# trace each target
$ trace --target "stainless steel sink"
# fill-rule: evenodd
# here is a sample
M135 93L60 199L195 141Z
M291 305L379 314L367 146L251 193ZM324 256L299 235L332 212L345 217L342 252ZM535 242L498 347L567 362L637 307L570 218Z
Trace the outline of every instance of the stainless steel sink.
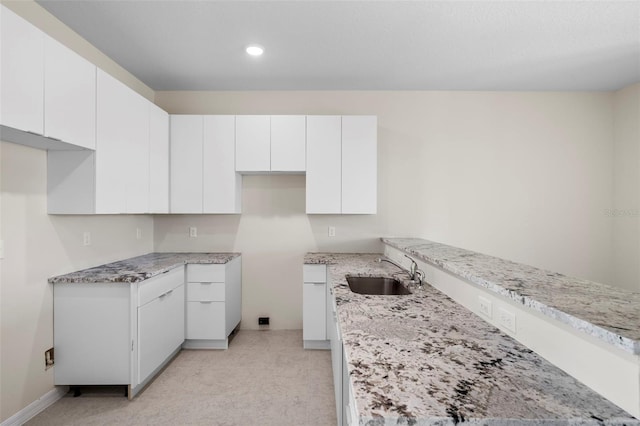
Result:
M376 295L407 295L411 293L401 282L395 279L383 277L369 277L347 276L346 278L351 291L361 294Z

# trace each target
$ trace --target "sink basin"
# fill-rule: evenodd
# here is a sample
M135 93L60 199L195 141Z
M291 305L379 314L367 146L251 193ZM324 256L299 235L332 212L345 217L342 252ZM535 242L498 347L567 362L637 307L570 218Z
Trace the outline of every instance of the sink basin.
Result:
M407 295L411 293L401 282L395 279L383 277L365 277L347 276L346 278L351 291L361 294L376 295Z

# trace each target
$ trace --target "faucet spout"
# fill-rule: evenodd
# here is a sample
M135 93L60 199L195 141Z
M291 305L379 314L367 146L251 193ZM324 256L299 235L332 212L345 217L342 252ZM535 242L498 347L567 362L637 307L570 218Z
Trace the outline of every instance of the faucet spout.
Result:
M389 259L385 258L378 258L377 261L378 263L385 262L389 263L397 267L408 274L411 281L417 282L419 288L422 288L422 283L425 278L425 274L422 270L418 269L418 264L414 259L409 256L405 254L405 255L411 262L410 270L408 271L401 265Z

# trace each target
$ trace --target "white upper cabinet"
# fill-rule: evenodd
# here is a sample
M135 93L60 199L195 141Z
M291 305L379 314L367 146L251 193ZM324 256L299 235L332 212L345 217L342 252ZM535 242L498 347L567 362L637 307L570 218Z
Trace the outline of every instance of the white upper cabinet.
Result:
M377 209L377 118L373 116L307 116L306 213L311 214L375 214Z
M154 104L148 102L149 114L149 213L169 213L169 114Z
M0 41L1 66L0 91L0 124L17 129L42 135L44 123L44 107L43 103L44 89L44 34L38 29L4 6L0 4Z
M375 214L377 210L377 116L342 116L342 214Z
M270 136L270 127L271 117L258 115L238 115L236 119L235 152L236 152L235 161L236 171L245 173L258 172L269 172L271 169L270 159L271 155Z
M170 209L171 213L203 213L203 125L204 121L202 115L170 115L170 171Z
M99 69L97 75L97 117L96 158L96 213L102 214L113 213L146 213L149 208L149 118L148 101L119 81Z
M234 165L235 151L235 129L236 117L231 115L205 115L204 120L203 153L203 191L202 200L204 213L220 213L235 214L241 212L241 196L242 176L236 172Z
M44 97L44 136L64 141L84 148L95 149L96 127L96 66L92 64L49 36L45 36Z
M341 204L341 116L307 116L306 185L306 212L312 214L341 214Z
M271 116L271 171L276 172L304 172L306 167L306 117L301 115L280 116Z
M170 199L170 213L219 213L234 214L241 212L241 190L242 176L236 172L234 164L235 148L235 116L201 115L170 115L171 172L170 177L171 184Z
M126 96L128 100L126 104L122 106L124 111L123 122L125 143L122 163L125 167L126 172L125 187L126 200L125 205L125 213L145 213L149 212L150 165L149 161L150 155L149 124L149 101L134 91L127 87Z
M97 102L96 173L95 180L96 188L96 213L103 214L117 214L126 212L126 181L129 170L124 166L127 154L127 141L125 124L127 120L126 113L127 91L124 85L103 71L98 69L97 76Z

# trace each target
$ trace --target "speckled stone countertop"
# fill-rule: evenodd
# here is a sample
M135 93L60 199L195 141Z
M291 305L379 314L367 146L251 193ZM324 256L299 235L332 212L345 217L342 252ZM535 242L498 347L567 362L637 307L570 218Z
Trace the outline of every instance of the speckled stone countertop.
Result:
M120 283L124 282L133 283L139 282L186 264L224 264L241 255L238 253L151 253L148 254L98 266L50 278L48 282L53 284L62 283L86 283L109 282Z
M337 306L339 323L360 425L448 425L458 423L484 425L640 425L639 421L542 358L427 284L422 290L406 296L377 296L357 294L349 291L345 275L378 276L398 276L398 269L386 263L375 263L380 254L340 254L310 253L305 256L306 264L326 264Z
M489 290L504 296L631 353L640 355L640 294L583 279L575 278L487 255L422 239L412 238L382 238L383 243L409 253L416 258L436 265L447 271L466 279Z

